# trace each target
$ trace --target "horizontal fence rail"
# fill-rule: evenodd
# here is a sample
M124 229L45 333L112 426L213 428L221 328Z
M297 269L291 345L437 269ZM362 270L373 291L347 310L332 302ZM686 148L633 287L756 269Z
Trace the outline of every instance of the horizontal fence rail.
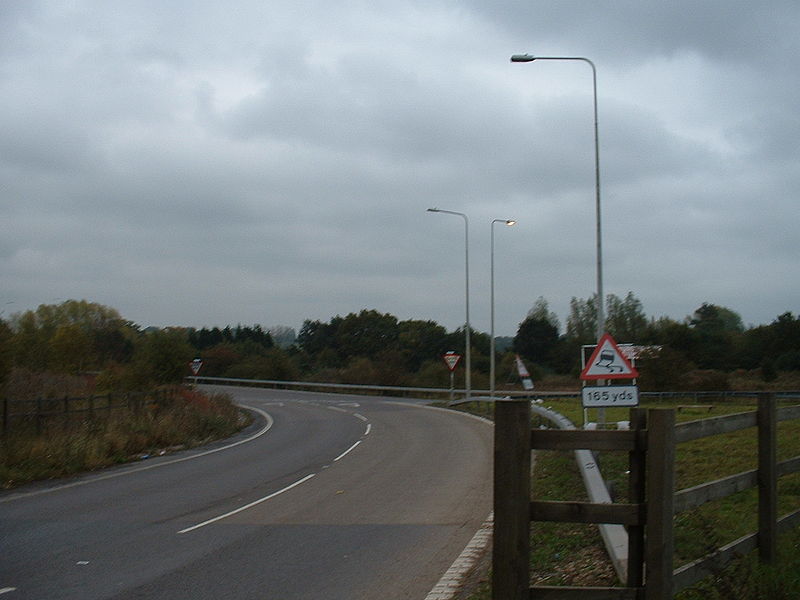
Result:
M673 514L679 513L757 486L759 492L758 515L758 531L744 536L691 563L682 566L674 571L674 592L681 591L723 568L734 558L757 549L762 562L773 562L777 552L777 536L780 531L800 523L800 510L793 511L779 519L777 515L777 481L780 476L800 471L800 455L777 463L777 422L800 418L800 406L793 406L777 408L775 394L761 393L758 399L758 407L756 411L684 423L676 426L676 442L683 442L732 432L752 427L757 427L758 445L758 468L678 491L674 495Z
M547 598L554 600L605 598L670 599L677 593L724 568L733 559L757 549L762 562L775 562L778 533L800 526L800 509L777 518L778 477L800 472L800 455L777 462L777 423L800 418L800 405L777 408L778 395L770 393L737 393L741 396L757 397L757 410L675 425L676 408L631 409L630 431L528 429L520 433L520 423L530 422L532 403L516 400L497 402L495 442L495 522L493 599ZM591 588L531 586L528 581L530 548L529 521L589 523L624 525L629 533L627 586L618 588ZM529 452L536 449L559 450L629 451L630 468L629 503L605 503L531 500ZM743 536L690 563L674 569L674 515L751 488L758 488L758 530ZM750 428L755 428L758 445L758 468L675 491L675 454L677 444Z
M2 420L1 432L6 434L22 426L35 426L37 433L41 433L46 425L55 423L66 424L76 420L84 420L107 416L115 411L128 410L137 411L154 404L172 401L177 393L173 390L160 390L151 392L134 392L76 397L21 399L0 399L0 413Z

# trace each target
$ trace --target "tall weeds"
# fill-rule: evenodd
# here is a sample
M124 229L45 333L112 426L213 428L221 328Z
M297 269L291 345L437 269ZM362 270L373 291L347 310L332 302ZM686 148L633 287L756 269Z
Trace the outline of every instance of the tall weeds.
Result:
M109 414L87 418L79 422L50 422L37 434L33 428L12 429L0 439L0 482L4 489L35 480L63 477L185 448L189 448L233 434L247 423L246 418L233 404L229 396L219 394L208 396L196 391L179 387L169 401L148 405L141 409L116 410Z

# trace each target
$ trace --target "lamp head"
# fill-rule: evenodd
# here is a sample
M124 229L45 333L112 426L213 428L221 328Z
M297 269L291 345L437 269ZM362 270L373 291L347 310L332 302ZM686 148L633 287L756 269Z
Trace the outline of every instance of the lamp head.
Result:
M436 208L429 208L428 207L427 212L440 212L440 209Z
M516 225L517 221L515 220L506 220L505 223L508 226L512 226Z
M511 56L511 62L518 62L522 63L535 61L536 57L528 54L516 54Z

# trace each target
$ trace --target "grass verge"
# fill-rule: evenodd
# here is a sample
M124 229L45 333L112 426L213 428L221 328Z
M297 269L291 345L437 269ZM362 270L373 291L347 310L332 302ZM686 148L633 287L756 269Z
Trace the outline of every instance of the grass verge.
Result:
M569 585L592 586L618 585L596 526L565 524L531 523L531 585ZM776 565L760 565L756 556L740 557L725 569L697 585L678 594L677 600L740 598L747 600L761 598L800 598L800 530L795 530L780 537L779 560ZM675 516L675 567L680 566L757 529L757 492L751 489ZM677 490L757 467L755 428L729 434L716 436L678 445L676 453L676 486ZM536 451L532 485L534 497L544 500L586 500L585 492L572 452ZM753 400L744 400L692 407L674 403L644 404L644 407L680 408L676 415L678 422L693 420L756 409ZM599 460L604 478L610 482L617 502L627 501L627 453L603 453ZM800 455L800 420L779 423L778 440L778 461ZM779 478L779 516L800 508L800 473ZM547 399L545 405L566 416L580 427L584 412L575 400ZM492 596L487 575L478 587L462 597L471 600L487 600ZM627 420L627 410L607 410L606 420L610 422Z
M7 489L31 481L63 477L199 445L229 436L244 427L250 420L233 403L229 396L220 394L210 396L194 390L179 388L169 401L147 406L140 410L120 410L106 416L87 418L78 423L51 422L38 435L33 428L15 428L0 439L0 484Z

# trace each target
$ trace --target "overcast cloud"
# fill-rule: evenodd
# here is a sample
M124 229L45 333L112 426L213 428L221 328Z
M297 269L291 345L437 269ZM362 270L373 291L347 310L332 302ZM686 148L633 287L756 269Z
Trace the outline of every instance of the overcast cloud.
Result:
M768 323L784 311L800 312L797 275L800 172L800 5L794 0L755 3L736 0L654 2L628 1L367 2L27 1L0 2L0 308L2 316L71 298L107 304L142 326L290 325L371 308L407 319L432 319L453 330L464 323L464 222L456 216L425 212L433 206L469 214L471 322L478 330L489 331L490 222L494 219L517 218L516 228L495 227L497 334L513 335L538 296L544 296L564 321L572 297L587 298L595 291L594 160L591 71L586 63L557 61L510 64L511 53L589 57L597 64L605 293L636 293L648 315L683 319L705 301L728 306L748 324Z

